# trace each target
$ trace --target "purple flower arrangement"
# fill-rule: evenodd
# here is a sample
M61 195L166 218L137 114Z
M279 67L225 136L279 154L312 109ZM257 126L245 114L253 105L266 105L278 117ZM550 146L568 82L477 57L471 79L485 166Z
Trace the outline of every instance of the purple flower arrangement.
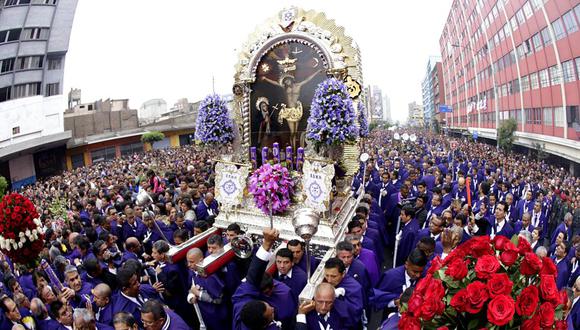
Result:
M293 191L294 183L287 168L279 164L272 165L265 163L259 168L255 170L250 178L249 191L253 195L256 206L262 210L266 215L270 215L270 197L272 206L272 214L278 214L284 212L290 204L290 198Z
M312 141L318 147L322 145L336 145L344 143L351 143L355 141L359 134L357 126L355 124L356 117L354 107L346 86L343 82L335 78L328 78L319 84L315 92L310 111L310 116L308 119L307 138Z
M196 127L195 138L205 144L216 145L221 145L230 144L234 139L233 122L229 115L225 100L223 100L217 93L212 95L209 95L202 101L200 105L196 122Z
M358 108L359 112L358 118L359 126L359 135L361 138L368 137L369 133L369 124L366 115L366 108L364 104L361 99L361 101Z

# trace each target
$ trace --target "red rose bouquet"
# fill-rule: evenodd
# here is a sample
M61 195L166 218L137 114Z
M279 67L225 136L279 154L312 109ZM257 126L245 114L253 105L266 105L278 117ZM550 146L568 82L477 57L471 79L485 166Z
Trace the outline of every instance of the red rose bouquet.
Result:
M567 298L565 293L558 291L555 280L558 271L550 258L539 259L526 240L514 237L512 241L502 236L496 236L492 241L488 235L472 238L452 251L443 261L438 256L433 260L425 278L419 281L408 303L403 305L399 329L524 329L559 329L565 324L563 311Z
M37 212L32 202L28 199L17 193L12 193L3 197L0 203L0 251L9 257L12 262L25 265L33 265L38 259L39 254L43 248L43 228Z

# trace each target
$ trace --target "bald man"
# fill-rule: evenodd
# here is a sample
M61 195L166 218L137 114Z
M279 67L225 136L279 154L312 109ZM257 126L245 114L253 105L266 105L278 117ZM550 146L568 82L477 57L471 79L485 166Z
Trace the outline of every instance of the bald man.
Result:
M93 298L93 309L95 313L95 318L98 323L109 325L112 325L113 318L114 316L113 312L113 308L111 300L111 296L112 292L110 287L106 283L101 283L91 290Z
M58 322L52 319L48 316L48 312L45 304L38 298L32 298L30 308L32 315L36 321L37 330L46 330L55 329L59 327Z
M207 220L211 216L217 216L218 212L218 206L217 202L214 198L214 195L210 192L206 193L204 198L198 205L196 209L196 214L197 220Z
M453 199L457 199L461 200L462 205L463 204L467 203L468 199L466 185L465 179L464 177L460 177L457 181L456 185L453 187L452 196Z
M335 289L330 283L321 283L315 288L314 300L305 302L301 304L298 310L296 328L298 330L309 330L332 329L341 329L341 326L345 324L345 320L342 320L334 305L335 297Z
M224 301L224 292L225 284L219 277L217 273L204 277L200 276L196 270L196 266L202 264L204 259L203 252L198 248L193 248L186 254L187 265L189 269L187 288L189 288L189 293L187 297L187 302L191 304L197 303L201 312L203 320L208 330L228 329L231 325L231 321L229 317L231 313Z
M139 240L135 237L130 237L126 239L125 244L125 251L123 254L122 259L122 263L123 263L128 260L132 259L140 261L139 255L140 257L141 253L141 244Z

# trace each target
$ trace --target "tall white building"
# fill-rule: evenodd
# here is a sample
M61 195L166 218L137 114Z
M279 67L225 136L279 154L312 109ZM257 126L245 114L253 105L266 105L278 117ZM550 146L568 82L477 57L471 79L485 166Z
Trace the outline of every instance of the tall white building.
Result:
M29 183L35 182L37 178L52 175L64 169L65 144L71 136L71 132L64 131L63 116L67 103L62 91L65 61L77 0L6 0L0 2L0 117L2 121L0 128L0 174L10 180L13 189Z

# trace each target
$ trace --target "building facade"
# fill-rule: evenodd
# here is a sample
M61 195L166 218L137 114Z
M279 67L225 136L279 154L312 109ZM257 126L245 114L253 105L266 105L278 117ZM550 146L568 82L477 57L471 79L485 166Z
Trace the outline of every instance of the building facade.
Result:
M422 83L422 93L423 101L424 121L426 125L430 126L435 119L441 123L444 119L439 110L439 105L444 104L444 88L442 83L443 79L442 72L442 65L440 57L431 57L427 64L427 68L425 77Z
M408 119L409 125L423 127L425 124L424 117L424 113L423 106L420 104L415 103L417 102L412 102L408 104Z
M126 130L135 129L139 127L139 122L136 110L129 108L129 99L107 99L105 100L100 100L90 103L80 103L69 109L64 114L64 126L66 131L72 131L72 139L84 138L89 136L113 132L119 132Z
M445 99L445 104L452 108L452 113L445 113L447 125L452 130L477 131L480 137L496 139L496 129L504 119L514 118L518 124L515 143L529 148L536 143L543 144L547 152L569 159L572 165L580 162L580 118L579 114L580 96L580 0L454 0L440 39Z
M66 141L71 137L70 132L65 132L63 124L63 113L66 108L66 101L62 94L65 61L77 0L0 0L0 117L2 121L0 128L0 174L8 179L14 188L33 182L39 177L51 175L58 172L64 168L64 154Z

